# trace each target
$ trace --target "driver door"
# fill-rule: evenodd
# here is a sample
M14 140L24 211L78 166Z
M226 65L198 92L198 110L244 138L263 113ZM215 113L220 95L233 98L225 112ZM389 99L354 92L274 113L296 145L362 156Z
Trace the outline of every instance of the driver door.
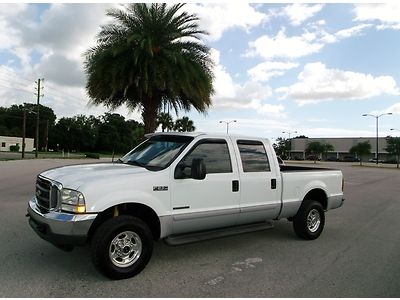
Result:
M178 171L184 173L184 178L180 179L173 178L171 186L172 190L172 206L173 228L174 234L199 231L216 228L235 225L239 215L239 210L240 194L236 190L234 182L239 180L236 160L232 161L234 151L230 143L223 139L212 139L208 138L201 140L194 145L175 167L175 171L183 165L183 169ZM201 159L204 161L206 170L206 177L201 180L190 178L191 174L191 166L193 159Z

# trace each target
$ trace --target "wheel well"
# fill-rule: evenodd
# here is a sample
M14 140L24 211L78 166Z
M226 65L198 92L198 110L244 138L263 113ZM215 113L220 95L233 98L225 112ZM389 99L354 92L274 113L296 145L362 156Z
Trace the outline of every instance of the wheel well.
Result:
M94 233L99 226L107 220L112 218L118 215L128 215L136 217L140 219L147 224L152 233L154 241L160 239L160 222L158 217L154 210L147 206L142 204L134 203L124 203L109 208L99 214L94 221L89 230L88 237L90 241Z
M316 189L309 191L304 198L303 202L306 199L310 199L319 202L323 207L325 211L327 208L327 196L325 192L321 189Z

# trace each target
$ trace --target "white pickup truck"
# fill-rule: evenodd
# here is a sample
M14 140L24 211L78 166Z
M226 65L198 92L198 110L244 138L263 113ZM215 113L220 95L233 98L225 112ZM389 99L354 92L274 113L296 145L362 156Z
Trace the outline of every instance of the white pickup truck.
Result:
M36 233L44 239L65 250L90 242L94 265L105 275L114 279L132 277L144 268L152 256L153 241L162 239L173 245L271 227L271 220L286 218L293 222L294 231L299 237L310 240L315 239L321 234L325 221L324 211L340 207L343 202L343 179L341 171L335 170L289 166L279 166L274 149L267 139L241 136L195 133L156 133L147 136L146 140L116 162L67 166L49 170L38 175L36 185L36 195L29 201L28 208L29 223Z

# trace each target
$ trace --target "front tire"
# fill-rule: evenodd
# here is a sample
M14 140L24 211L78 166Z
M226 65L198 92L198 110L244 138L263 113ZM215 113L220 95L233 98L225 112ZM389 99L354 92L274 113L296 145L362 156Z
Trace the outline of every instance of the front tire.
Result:
M319 202L312 200L305 200L300 207L296 215L293 219L293 227L295 232L297 236L303 239L309 240L313 240L319 237L323 231L325 220L324 210L322 206Z
M153 248L153 237L151 232L147 225L140 219L130 216L118 216L104 222L94 233L91 245L92 255L92 260L95 267L104 275L112 279L122 279L132 277L136 275L142 271L149 261L151 257Z

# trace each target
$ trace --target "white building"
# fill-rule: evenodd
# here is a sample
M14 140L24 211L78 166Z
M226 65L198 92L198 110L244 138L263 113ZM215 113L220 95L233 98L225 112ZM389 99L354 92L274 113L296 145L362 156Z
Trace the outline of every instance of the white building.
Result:
M334 151L328 152L327 158L335 158L343 161L346 157L350 157L354 156L349 153L351 147L359 143L368 141L371 145L371 154L363 159L367 159L376 157L376 137L353 137L345 137L343 138L293 138L291 148L291 157L298 159L306 159L306 154L305 150L310 142L315 142L326 143L330 144L334 147ZM378 142L379 158L386 159L388 158L388 154L386 150L387 144L386 137L379 137Z
M22 137L21 137L20 137L0 136L0 151L10 151L10 146L13 146L18 145L19 147L19 152L22 152ZM32 138L25 138L25 150L26 152L30 152L34 150L34 139Z

